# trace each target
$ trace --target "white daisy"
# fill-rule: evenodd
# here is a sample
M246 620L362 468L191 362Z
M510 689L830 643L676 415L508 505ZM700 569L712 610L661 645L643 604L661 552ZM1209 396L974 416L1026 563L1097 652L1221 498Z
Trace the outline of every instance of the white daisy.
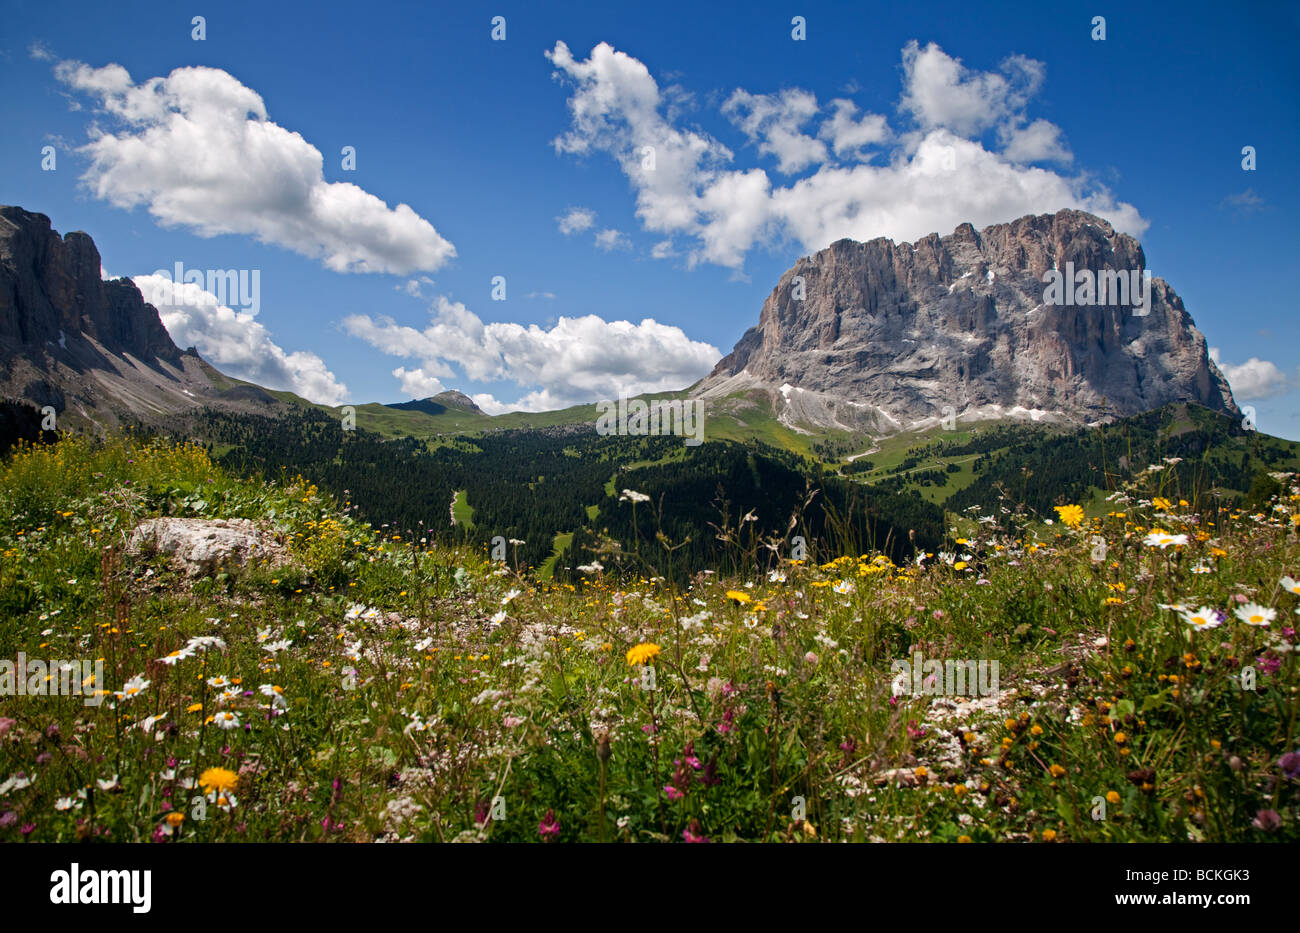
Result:
M132 699L138 695L146 688L150 685L150 681L143 678L143 675L137 675L125 683L122 690L113 694L120 700L127 700Z
M1260 627L1269 625L1276 617L1276 611L1270 608L1264 607L1254 603L1247 603L1234 611L1235 615L1242 621L1249 625Z
M241 723L237 714L229 711L217 712L213 718L214 723L219 727L227 730L239 727Z
M216 791L214 790L207 795L208 802L214 804L224 811L229 812L237 806L237 799L233 794L226 791Z
M283 692L283 688L277 685L267 684L263 684L258 687L260 692L271 699L269 706L287 710L287 702L284 697Z
M1157 529L1152 531L1144 540L1144 544L1151 547L1160 547L1162 550L1171 545L1178 546L1186 546L1188 542L1188 538L1186 534L1172 535Z
M1184 621L1188 624L1199 630L1211 629L1219 626L1223 620L1222 613L1204 606L1193 612L1184 611L1182 615Z

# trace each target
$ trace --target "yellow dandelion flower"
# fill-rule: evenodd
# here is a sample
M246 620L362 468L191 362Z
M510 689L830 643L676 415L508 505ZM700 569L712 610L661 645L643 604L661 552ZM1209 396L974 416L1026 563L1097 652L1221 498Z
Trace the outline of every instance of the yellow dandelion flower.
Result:
M238 774L228 769L217 767L211 767L202 772L199 779L200 785L209 792L216 791L226 792L236 790L238 783Z
M627 663L631 666L638 666L648 663L662 651L658 645L651 643L641 643L630 649L626 654Z
M1084 512L1081 506L1072 504L1063 506L1056 506L1055 509L1061 522L1071 528L1077 528L1082 524L1084 517Z

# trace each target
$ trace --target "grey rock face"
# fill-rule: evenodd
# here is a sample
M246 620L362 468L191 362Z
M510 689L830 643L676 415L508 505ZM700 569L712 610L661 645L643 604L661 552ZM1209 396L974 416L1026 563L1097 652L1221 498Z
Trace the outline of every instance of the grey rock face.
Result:
M92 239L81 231L59 236L47 216L11 206L0 206L0 396L37 408L49 405L57 412L59 427L111 426L125 419L149 422L202 404L258 412L281 404L262 390L231 381L201 359L193 347L183 352L173 342L153 305L147 303L130 279L102 280L100 256Z
M86 334L112 353L128 353L140 359L163 359L178 364L181 353L169 336L153 306L145 303L137 287L128 279L102 281L100 256L90 236L75 231L62 238L51 227L49 217L5 205L0 208L0 342L12 345L40 345L48 341L58 342L61 334Z
M146 520L134 529L128 543L128 552L134 554L152 551L169 556L176 567L191 576L209 576L221 569L233 569L258 561L269 567L283 566L288 559L284 545L275 534L246 519L228 519L208 520L184 518L158 518Z
M1054 270L1133 272L1138 283L1146 262L1140 243L1094 215L1065 209L1053 215L1030 216L977 231L966 223L944 238L934 234L908 245L881 238L866 243L844 240L799 261L784 274L762 308L758 323L692 392L713 400L740 393L766 392L784 422L887 433L935 424L953 411L964 419L1018 416L1086 423L1147 411L1171 402L1190 401L1221 412L1238 413L1227 381L1208 357L1205 341L1172 288L1162 279L1150 278L1146 305L1108 293L1104 303L1062 303L1061 295L1048 296L1044 276ZM1091 297L1077 286L1071 297L1082 302Z

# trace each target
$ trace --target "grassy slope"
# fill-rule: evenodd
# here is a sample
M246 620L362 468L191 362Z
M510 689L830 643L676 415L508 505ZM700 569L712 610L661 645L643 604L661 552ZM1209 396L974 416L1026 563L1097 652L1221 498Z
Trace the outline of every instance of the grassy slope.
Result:
M465 490L457 490L451 507L451 511L457 523L470 528L474 526L474 508L468 501Z
M79 697L0 697L1 778L35 776L0 793L0 840L69 841L88 833L114 840L535 840L550 811L560 840L867 840L1083 841L1300 839L1300 784L1283 776L1279 757L1297 746L1297 652L1276 653L1299 599L1277 585L1284 571L1300 576L1300 547L1290 519L1300 495L1288 489L1272 518L1222 514L1203 541L1192 515L1161 524L1190 535L1184 554L1141 546L1151 515L1142 508L1034 541L1034 529L982 527L972 566L903 571L856 556L819 568L784 561L776 578L704 579L688 593L673 593L642 580L600 580L574 590L501 574L478 553L444 546L424 553L345 517L311 486L237 482L213 467L200 449L70 443L19 455L0 469L0 641L32 658L105 658L108 690L139 674L148 682L134 698L88 708ZM122 546L138 520L160 514L251 518L279 535L288 563L187 579L160 557L105 558L105 545ZM956 718L948 698L890 694L891 663L916 649L931 657L999 661L1002 693ZM1238 593L1278 610L1273 626L1253 629L1231 617L1212 633L1195 631L1158 603L1235 607ZM191 796L178 781L235 781L225 813L215 790L203 813L190 806L167 838L168 803ZM643 691L623 655L640 642L662 646L655 692ZM224 640L170 666L157 661L201 634ZM475 810L500 793L507 818L476 823ZM240 689L223 705L206 680L240 677ZM1088 559L1093 534L1112 543L1104 569ZM268 709L260 686L279 687L287 709ZM660 737L659 767L644 736L653 717ZM789 818L793 795L807 800L807 824ZM611 754L603 786L597 752L607 740ZM220 730L216 714L235 714L240 728ZM1250 664L1254 689L1241 690L1242 664ZM1162 480L1145 474L1135 501ZM1109 799L1106 820L1094 819L1097 798Z

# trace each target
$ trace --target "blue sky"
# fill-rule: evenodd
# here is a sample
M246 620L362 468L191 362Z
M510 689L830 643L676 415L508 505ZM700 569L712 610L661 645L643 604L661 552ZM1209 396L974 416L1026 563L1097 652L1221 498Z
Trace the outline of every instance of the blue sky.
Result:
M91 232L109 274L145 277L163 268L258 270L258 308L218 309L200 292L157 294L169 330L229 372L326 401L392 401L458 387L492 410L557 407L631 390L679 388L702 375L756 321L763 300L791 262L842 236L908 238L1073 206L1087 207L1140 236L1152 271L1172 283L1263 431L1300 440L1300 337L1295 302L1300 17L1295 6L1244 3L1230 14L1212 5L998 4L733 4L343 4L279 5L233 2L185 11L166 3L50 5L1 1L0 200L49 214L57 230ZM1257 170L1242 170L1242 147L1255 146ZM645 141L657 143L653 175L643 165ZM55 147L56 170L42 171L42 147ZM1106 16L1106 40L1091 39L1095 15ZM505 41L492 40L492 17L505 16ZM195 41L191 16L203 14L207 38ZM792 39L793 16L805 17L806 40ZM342 167L344 146L356 147L355 171ZM505 301L493 301L494 276L503 276Z

